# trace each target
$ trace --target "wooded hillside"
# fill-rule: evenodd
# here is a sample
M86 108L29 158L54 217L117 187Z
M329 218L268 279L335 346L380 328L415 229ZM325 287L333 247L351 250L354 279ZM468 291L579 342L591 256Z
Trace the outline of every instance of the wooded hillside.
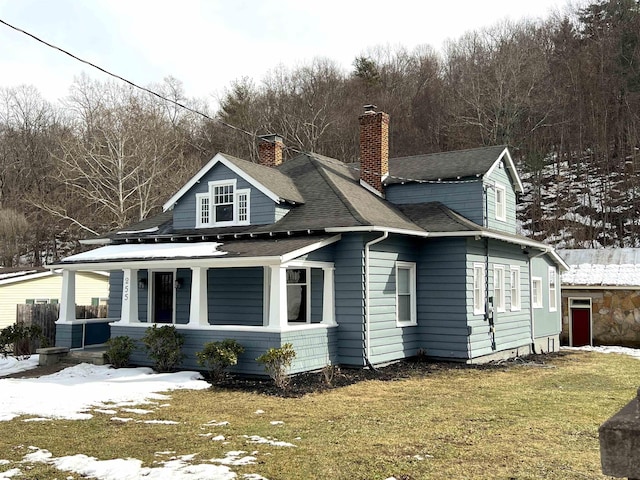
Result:
M343 71L330 59L316 59L296 69L276 68L263 80L242 78L230 85L216 112L205 100L189 98L175 77L149 88L208 115L217 122L123 84L80 77L70 88L69 97L52 105L30 86L0 89L0 265L9 267L21 263L40 265L78 250L77 239L119 228L155 212L181 185L218 151L256 160L256 135L278 132L293 149L317 152L349 162L358 159L358 117L364 104L372 103L391 115L391 156L400 156L500 144L509 144L525 180L526 192L519 212L523 233L561 247L639 246L640 212L640 4L634 0L611 0L591 3L542 21L502 22L485 30L470 32L437 52L427 45L411 51L402 48L374 47L354 60L352 71Z

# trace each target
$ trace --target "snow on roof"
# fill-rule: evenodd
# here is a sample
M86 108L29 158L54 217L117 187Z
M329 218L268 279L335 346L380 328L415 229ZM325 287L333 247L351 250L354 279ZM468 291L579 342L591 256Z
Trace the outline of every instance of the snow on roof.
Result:
M228 252L220 251L216 248L223 244L216 242L200 242L198 243L177 243L155 244L131 244L111 245L102 247L65 258L63 263L74 263L136 259L173 258L179 258L208 257L225 255Z
M570 266L570 269L562 274L562 283L566 285L605 286L623 286L636 287L640 286L640 249L628 248L618 249L587 249L559 250L558 252Z
M5 273L0 273L0 280L4 280L10 278L18 277L41 272L38 270L25 270L23 271L17 271Z

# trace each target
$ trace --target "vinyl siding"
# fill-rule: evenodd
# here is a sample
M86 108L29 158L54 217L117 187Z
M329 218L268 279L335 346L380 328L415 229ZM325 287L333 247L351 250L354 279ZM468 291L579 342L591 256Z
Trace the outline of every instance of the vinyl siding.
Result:
M417 276L418 298L418 319L420 335L420 348L424 349L427 355L433 357L466 360L468 356L466 295L466 243L464 239L436 239L426 241L420 252Z
M510 174L503 164L495 167L488 178L484 181L489 185L496 183L504 187L506 195L506 221L497 220L495 213L495 188L487 188L487 208L488 212L487 227L490 228L514 234L516 233L516 195Z
M248 268L210 269L207 273L208 281L208 305L209 323L215 325L238 325L263 326L264 271L262 267L250 267Z
M549 312L549 282L548 267L555 266L547 256L532 259L532 276L542 278L542 290L543 308L533 308L534 320L534 333L536 338L554 335L558 335L561 331L562 327L561 320L560 277L560 272L556 269L556 288L557 292L556 307L556 312Z
M364 241L361 234L345 234L335 248L335 270L334 274L335 290L335 302L336 320L338 324L338 360L341 364L351 366L364 366L364 293L363 289L364 267Z
M505 290L505 312L498 312L494 306L494 336L490 331L490 322L484 319L484 315L473 315L473 263L485 263L485 240L468 239L467 274L467 308L468 324L471 332L469 344L470 348L470 358L476 358L496 352L529 345L531 341L531 327L529 307L528 270L528 257L524 254L519 246L491 240L488 241L489 264L487 269L489 279L488 284L489 289L487 297L492 297L494 293L494 266L503 266L505 274L504 286ZM511 311L511 299L509 271L511 265L518 266L520 270L521 300L521 310ZM492 346L492 336L495 341L495 351Z
M62 275L57 273L43 277L23 280L0 285L0 329L4 328L15 323L17 304L25 304L27 299L43 299L60 301L62 292ZM75 301L76 305L92 305L92 298L108 298L109 292L109 281L106 276L90 272L77 272L75 280L76 284L76 292Z
M337 363L337 327L290 331L286 332L254 331L248 332L181 329L178 325L178 331L184 336L185 340L182 350L184 358L179 368L201 370L197 362L196 352L201 351L205 343L232 338L239 342L246 350L238 357L238 365L230 368L231 372L247 375L266 376L264 369L255 359L272 347L278 348L286 343L292 343L296 356L290 370L291 374L312 370L318 370L330 363ZM153 361L148 358L140 340L144 336L146 328L138 326L124 326L112 325L112 336L125 335L137 340L137 347L131 358L131 364L153 366Z
M253 186L243 178L238 176L226 166L218 163L196 184L180 198L174 207L174 229L192 229L196 227L196 194L208 192L210 181L237 180L236 189L250 189L250 224L271 224L286 214L287 208L279 207L276 213L276 203Z
M396 319L396 262L400 261L416 263L418 245L417 241L404 237L397 237L393 236L384 241L371 246L369 257L369 300L371 355L370 361L374 364L383 363L404 358L415 355L420 345L419 329L417 325L398 326Z
M421 183L393 184L388 186L385 191L385 198L389 201L396 204L410 204L432 202L440 202L477 224L482 225L484 217L482 182L478 180L467 183Z

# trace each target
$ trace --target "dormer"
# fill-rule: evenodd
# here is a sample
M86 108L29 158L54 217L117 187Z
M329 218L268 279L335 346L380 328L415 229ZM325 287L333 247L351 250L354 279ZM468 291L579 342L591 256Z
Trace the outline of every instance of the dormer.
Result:
M305 201L289 177L273 168L239 159L226 154L219 153L180 189L163 207L164 211L173 209L173 229L207 229L212 228L271 224L281 219L292 207Z
M386 199L396 204L413 204L433 202L440 202L480 226L515 234L517 230L516 225L516 211L517 195L523 192L523 187L507 146L497 146L390 159L389 164L390 175L385 182L385 193Z

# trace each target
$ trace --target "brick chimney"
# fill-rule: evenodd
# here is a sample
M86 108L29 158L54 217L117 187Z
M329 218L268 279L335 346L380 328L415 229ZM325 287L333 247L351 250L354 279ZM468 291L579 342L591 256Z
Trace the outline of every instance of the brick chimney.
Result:
M376 112L376 105L365 105L365 112L359 117L360 129L360 177L361 181L381 194L383 194L383 188L382 181L388 174L389 144L389 114L382 112Z
M282 137L275 134L269 134L258 137L260 138L258 147L259 153L259 163L266 166L273 167L281 165L283 161L283 153L284 145Z

